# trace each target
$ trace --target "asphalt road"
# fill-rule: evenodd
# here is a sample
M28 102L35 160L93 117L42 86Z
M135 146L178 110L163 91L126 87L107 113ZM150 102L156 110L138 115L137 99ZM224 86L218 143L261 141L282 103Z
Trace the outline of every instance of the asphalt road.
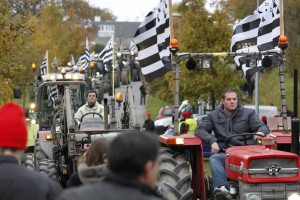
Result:
M128 86L132 87L132 91L134 96L134 103L136 110L136 115L137 123L142 127L145 118L144 115L146 109L145 105L140 105L140 94L139 87L141 86L141 82L139 81L135 82L131 81L132 82L128 85L120 85L120 87L116 88L115 89L115 93L116 95L119 91L120 92L123 94L123 98L125 99L126 90ZM116 114L116 119L119 120L121 119L122 109L122 105L120 109L118 107L118 103L115 104ZM110 106L110 97L112 96L108 96L108 93L105 93L103 97L108 99L108 103Z

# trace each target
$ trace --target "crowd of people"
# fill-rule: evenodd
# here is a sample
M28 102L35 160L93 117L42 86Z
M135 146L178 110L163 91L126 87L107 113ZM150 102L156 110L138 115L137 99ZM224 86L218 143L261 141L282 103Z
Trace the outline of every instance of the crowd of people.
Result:
M153 131L154 125L149 112L145 112L145 122L141 130L133 130L120 134L110 142L102 138L94 140L81 156L77 158L77 172L70 177L67 185L67 189L63 191L61 185L51 178L25 168L19 164L20 160L26 149L27 133L23 108L14 103L6 103L0 109L0 172L1 176L0 183L0 198L5 200L42 199L48 200L87 199L103 199L107 200L120 199L130 199L134 200L147 199L158 200L164 198L155 191L155 186L159 173L159 143ZM244 108L238 101L236 90L227 87L223 92L220 106L212 112L200 123L192 119L190 112L181 113L181 120L178 131L182 134L193 134L211 145L211 155L209 159L215 190L215 196L219 199L231 199L229 188L225 172L225 149L229 147L223 142L230 136L248 132L252 132L265 137L270 129L259 119L254 110ZM92 91L87 93L87 102L77 114L77 119L86 112L94 110L101 112L102 107L97 104L97 94ZM252 138L248 138L248 144L256 144L257 135ZM232 145L244 145L238 140L234 140Z

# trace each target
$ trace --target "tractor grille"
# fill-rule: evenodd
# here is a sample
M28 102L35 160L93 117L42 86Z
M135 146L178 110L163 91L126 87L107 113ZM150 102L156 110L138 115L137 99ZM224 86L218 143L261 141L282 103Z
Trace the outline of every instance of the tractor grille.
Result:
M299 169L297 168L296 161L295 159L287 158L270 158L266 159L258 159L250 161L250 166L248 172L250 177L253 178L270 178L274 177L278 178L287 177L292 177L297 176Z
M300 183L298 182L284 183L268 183L252 184L239 182L239 187L240 199L243 200L247 200L251 194L257 194L262 197L260 198L263 200L286 200L289 194L300 191Z

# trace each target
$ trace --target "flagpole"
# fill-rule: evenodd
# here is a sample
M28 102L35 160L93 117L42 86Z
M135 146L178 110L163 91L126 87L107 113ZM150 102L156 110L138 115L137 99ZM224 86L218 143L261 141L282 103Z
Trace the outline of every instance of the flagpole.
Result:
M170 33L170 39L173 39L174 37L173 20L172 15L172 9L173 11L172 6L172 0L169 0L169 19Z
M115 96L114 91L115 93L114 88L114 77L115 63L114 47L114 34L112 37L112 43L113 55L112 70L112 96L114 97Z
M48 49L46 52L46 73L49 73L49 69L48 60Z
M255 77L255 110L257 115L259 115L259 78L260 72L258 72L260 71L256 72ZM259 0L257 0L257 9L259 6ZM255 64L256 66L254 67L258 67L257 64L258 60L256 58L256 64ZM248 83L251 84L251 83L252 82ZM251 88L251 85L250 86Z
M284 24L283 15L284 9L283 4L283 0L279 0L280 2L280 6L279 4L280 8L279 6L280 12L280 35L284 35Z

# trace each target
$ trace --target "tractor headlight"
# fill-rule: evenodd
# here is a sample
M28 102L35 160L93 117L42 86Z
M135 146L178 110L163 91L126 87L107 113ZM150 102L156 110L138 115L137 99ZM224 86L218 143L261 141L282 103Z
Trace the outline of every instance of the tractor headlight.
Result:
M289 193L288 196L288 198L286 199L291 200L299 200L300 198L300 193L294 192L293 193Z
M246 194L246 199L249 200L261 200L262 199L260 194L258 193L250 193Z

